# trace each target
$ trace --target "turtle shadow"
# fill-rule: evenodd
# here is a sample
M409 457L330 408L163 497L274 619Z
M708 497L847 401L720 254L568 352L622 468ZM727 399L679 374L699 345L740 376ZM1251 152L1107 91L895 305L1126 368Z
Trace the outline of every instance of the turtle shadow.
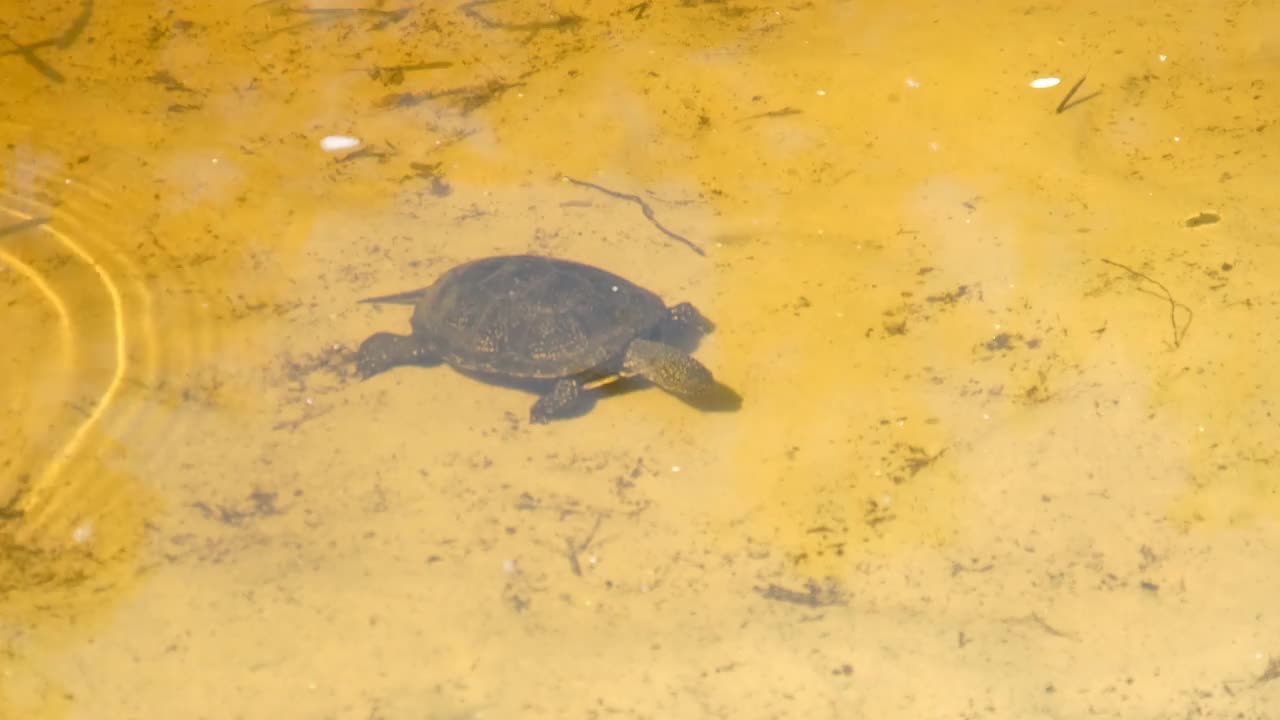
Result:
M684 403L702 412L714 412L719 413L736 412L741 409L743 402L742 396L734 390L723 383L717 381L715 388L709 392L702 394L695 398L681 398Z
M705 336L714 331L714 325L710 325L705 329L694 326L679 326L664 328L658 332L652 333L650 339L657 340L674 347L687 354L692 355L697 350Z

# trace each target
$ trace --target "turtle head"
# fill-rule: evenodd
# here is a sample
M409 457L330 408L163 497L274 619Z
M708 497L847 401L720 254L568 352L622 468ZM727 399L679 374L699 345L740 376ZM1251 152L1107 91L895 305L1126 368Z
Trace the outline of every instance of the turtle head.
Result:
M698 345L704 335L714 330L714 324L704 316L690 303L683 302L668 309L668 316L660 323L656 337L663 342L690 352Z
M688 333L700 335L710 333L715 329L715 325L691 304L686 301L669 308L669 323L676 329Z
M437 362L432 356L430 349L415 337L382 332L372 335L361 344L356 353L355 358L356 369L363 380L396 366L405 365L429 365Z

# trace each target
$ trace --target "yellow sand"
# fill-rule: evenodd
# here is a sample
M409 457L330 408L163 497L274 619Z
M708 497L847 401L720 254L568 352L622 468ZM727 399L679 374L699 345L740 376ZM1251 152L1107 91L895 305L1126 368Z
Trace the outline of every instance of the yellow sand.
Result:
M1265 3L743 2L139 3L67 0L27 6L12 0L0 21L0 255L0 719L267 718L1270 718L1280 706L1280 432L1277 146L1280 11ZM653 388L605 396L583 417L542 427L525 422L534 396L439 369L401 368L362 383L350 379L346 353L375 330L407 331L408 309L357 305L360 298L423 286L455 262L506 252L537 252L601 265L676 301L690 300L719 325L696 355L745 398L738 413L702 413ZM703 257L663 232L635 204L565 178L644 199L658 224L706 250ZM358 137L357 149L326 153L323 137Z

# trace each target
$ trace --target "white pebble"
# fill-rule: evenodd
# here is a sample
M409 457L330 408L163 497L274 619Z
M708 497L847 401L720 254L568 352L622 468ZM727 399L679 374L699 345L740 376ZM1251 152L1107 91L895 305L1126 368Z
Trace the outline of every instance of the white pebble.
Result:
M360 144L360 140L354 137L333 135L324 137L320 142L321 148L327 152L331 152L353 148Z
M85 523L76 527L73 532L72 535L73 540L78 544L82 544L90 540L93 534L93 527L91 523Z
M1037 89L1043 89L1055 87L1060 84L1061 80L1055 77L1045 77L1033 80L1030 84L1031 87Z

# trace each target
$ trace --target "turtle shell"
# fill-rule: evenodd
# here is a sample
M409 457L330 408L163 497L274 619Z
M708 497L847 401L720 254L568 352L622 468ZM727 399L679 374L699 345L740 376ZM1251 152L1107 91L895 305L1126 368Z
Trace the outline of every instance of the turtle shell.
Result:
M652 330L669 314L660 296L606 271L582 263L529 255L487 257L451 268L423 293L411 319L414 330L447 363L461 369L520 378L559 378L605 367L620 357L631 340Z

